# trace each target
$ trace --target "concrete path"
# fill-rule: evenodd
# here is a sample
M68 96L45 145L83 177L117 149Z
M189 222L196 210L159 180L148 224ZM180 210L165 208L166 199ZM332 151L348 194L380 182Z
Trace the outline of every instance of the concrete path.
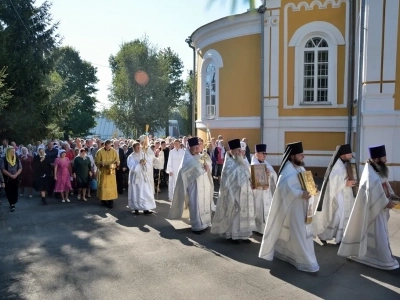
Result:
M72 198L72 203L63 203L59 200L49 198L49 206L41 206L39 197L19 199L15 213L10 213L3 193L0 199L4 202L0 207L0 299L113 299L244 299L341 299L400 299L400 275L371 268L337 256L337 245L322 246L316 242L315 247L321 271L315 276L300 272L289 264L276 259L272 263L258 258L261 237L254 235L252 244L235 245L207 232L201 235L193 234L186 222L166 220L170 202L158 200L156 214L149 216L131 214L127 207L127 194L121 196L113 209L106 208L93 198L85 203ZM389 226L392 250L395 256L400 257L400 211L392 211ZM165 190L158 198L166 200L167 194Z

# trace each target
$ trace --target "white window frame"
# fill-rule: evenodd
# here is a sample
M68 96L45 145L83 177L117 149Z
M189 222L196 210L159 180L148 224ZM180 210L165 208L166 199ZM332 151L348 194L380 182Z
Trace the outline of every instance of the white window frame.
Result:
M331 69L330 59L329 55L330 51L328 42L322 37L318 36L313 36L308 40L304 43L303 52L302 80L302 84L298 86L303 90L301 90L302 94L300 100L302 105L331 104L330 98L329 97L331 76L329 72L332 68ZM327 101L317 101L318 97L318 77L319 79L318 71L318 67L319 63L325 63L323 62L319 62L318 58L320 52L325 52L328 51L328 82L328 86L326 89L328 93L327 96ZM315 97L313 101L304 101L304 93L305 89L304 85L305 77L304 70L305 64L304 60L305 52L309 52L314 53L314 59L312 63L314 71L314 75L312 75L314 82L314 86L312 87L313 91L313 96ZM321 39L319 43L325 41L328 45L328 47L318 47L318 45L314 47L309 48L305 47L308 42L316 38Z
M333 25L326 22L318 21L316 22L311 22L300 27L293 35L288 45L290 47L295 47L295 52L294 69L295 73L294 92L294 107L338 107L337 100L337 60L338 45L345 45L345 41L343 36L339 30ZM319 37L325 39L328 44L328 102L303 102L304 88L304 51L310 50L310 48L305 48L306 43L313 37Z
M221 56L215 49L210 49L203 55L203 59L201 69L201 115L202 119L209 119L209 120L218 118L219 114L219 90L220 78L219 69L223 67L223 61ZM213 63L215 70L215 108L214 112L215 112L213 116L207 116L206 97L206 82L207 68L210 63Z

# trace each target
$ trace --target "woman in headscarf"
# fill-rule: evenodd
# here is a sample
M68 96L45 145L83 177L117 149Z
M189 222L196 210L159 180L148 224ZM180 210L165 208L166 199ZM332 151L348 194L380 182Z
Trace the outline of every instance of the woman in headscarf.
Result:
M217 178L218 176L218 182L220 183L221 178L221 174L224 162L225 156L225 151L224 142L223 140L219 140L217 146L214 150L214 156L216 161L216 165L215 167L216 171L215 174Z
M40 191L41 199L43 204L47 206L46 195L46 191L48 190L50 183L51 178L52 180L52 172L51 159L47 158L45 153L45 149L43 145L38 147L38 155L35 156L33 161L34 177L34 186L35 190Z
M21 179L20 184L20 197L23 197L24 193L24 189L27 188L29 196L29 198L32 198L33 175L33 167L32 169L33 162L33 158L29 153L28 149L26 147L22 147L21 152L20 159L22 167L22 170L20 178Z
M54 166L54 171L56 183L55 185L54 192L61 194L62 202L71 202L68 198L68 194L72 189L71 184L72 170L69 158L66 155L66 151L62 149L59 152L59 157L55 159Z
M10 211L15 211L15 205L18 200L18 185L19 181L18 177L22 171L22 166L20 161L17 157L15 147L10 147L6 149L6 156L0 160L0 169L4 176L5 184L5 189L6 195L10 205Z
M77 198L78 200L82 199L83 201L87 201L86 196L86 190L89 185L91 175L92 177L91 167L91 163L90 159L86 156L86 149L81 147L80 151L80 155L75 158L74 160L73 175L76 180L77 185L78 189L78 194Z

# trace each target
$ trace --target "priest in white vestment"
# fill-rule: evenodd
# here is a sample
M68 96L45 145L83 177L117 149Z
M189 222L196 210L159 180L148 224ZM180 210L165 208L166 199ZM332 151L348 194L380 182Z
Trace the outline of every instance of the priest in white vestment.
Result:
M278 175L278 181L267 220L260 251L259 257L267 260L272 261L274 256L280 259L288 262L295 266L299 271L313 272L317 272L319 269L314 250L313 235L312 224L306 224L306 219L309 201L313 200L309 192L302 190L300 182L298 178L298 174L305 171L303 159L304 159L302 142L287 144Z
M149 155L145 155L145 152L141 151L140 143L133 143L133 152L127 157L127 166L129 170L128 191L128 205L134 214L139 215L139 210L143 210L144 214L152 214L151 208L153 210L156 206L153 187L151 184L152 178L149 177L148 169L153 168L152 163L150 163Z
M327 169L321 191L319 196L317 212L314 217L313 223L314 227L314 236L318 236L322 243L326 245L328 240L335 240L335 244L340 244L352 210L355 200L352 188L356 183L352 178L354 177L350 173L350 180L347 170L347 164L349 164L352 157L352 150L349 144L337 146L335 152Z
M185 150L181 149L181 144L179 139L175 139L174 143L174 147L173 149L169 151L169 155L167 165L166 171L169 175L168 191L168 195L169 201L173 201L174 190L176 185L178 172L180 166L184 155L185 154Z
M211 225L211 204L213 200L213 189L209 181L208 171L211 171L211 160L204 159L200 154L199 138L193 137L188 140L188 148L185 153L179 169L176 175L177 179L173 199L169 213L168 218L172 220L181 219L183 214L184 209L189 209L189 214L192 231L197 234L201 234L205 230Z
M266 161L267 149L267 144L259 144L255 146L255 153L251 160L251 165L257 165L264 164L266 168L269 175L269 185L268 189L264 190L253 189L254 198L255 206L255 223L256 227L255 232L262 234L264 233L266 222L271 204L273 195L275 191L277 179L277 175L275 171L271 165Z
M394 195L393 191L388 181L388 172L385 145L369 147L370 157L365 166L361 178L358 192L356 198L355 203L338 252L338 256L343 256L364 264L377 268L387 270L391 270L399 268L399 262L393 257L390 246L388 228L389 210L395 206L394 200L399 200L398 196Z
M242 241L246 243L252 243L249 239L255 227L254 204L254 199L250 181L250 172L248 166L246 166L241 150L240 140L236 139L228 142L230 150L225 156L225 160L222 170L220 190L215 213L212 224L211 233L224 235L226 239L230 239L235 243Z
M148 135L143 135L139 137L139 139L141 146L141 151L143 155L147 162L148 167L147 169L148 175L152 189L153 193L153 195L155 194L154 175L154 162L158 159L153 151L150 146L149 139Z

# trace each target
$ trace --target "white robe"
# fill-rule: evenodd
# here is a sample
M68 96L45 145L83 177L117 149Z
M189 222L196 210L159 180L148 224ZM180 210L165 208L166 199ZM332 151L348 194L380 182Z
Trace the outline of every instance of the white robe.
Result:
M148 169L153 167L147 155L145 167L140 164L140 160L146 157L142 151L138 153L133 152L129 155L127 159L127 165L129 169L128 194L128 205L130 209L135 210L150 210L155 208L156 204L154 198L154 190L151 184L151 179L149 175Z
M211 233L218 234L223 234L228 239L248 239L255 228L254 203L254 199L250 181L250 172L246 165L239 165L228 153L225 157L224 165L222 170L220 190L215 213L211 229Z
M322 240L332 240L334 237L336 243L340 243L342 239L344 231L347 225L355 200L353 194L352 188L346 185L348 176L345 164L339 159L338 159L333 167L329 176L329 180L326 187L323 203L322 211L316 213L313 220L314 232L314 236L318 236Z
M179 169L175 176L177 177L177 182L168 218L173 220L182 218L184 209L188 208L191 225L193 231L200 231L205 229L211 225L211 211L213 200L213 188L212 181L205 170L199 155L192 155L188 149L184 156ZM207 165L211 168L211 159L206 160Z
M168 196L170 201L172 201L177 180L178 171L185 153L185 150L181 149L176 150L175 148L171 150L170 150L167 164L166 173L173 173L172 176L169 176L168 191Z
M155 194L154 175L154 164L157 164L158 159L153 151L150 147L147 148L147 152L144 148L145 147L141 147L140 150L143 156L146 160L147 162L146 164L148 165L147 170L148 175L151 186L152 187L153 195Z
M267 260L272 261L275 253L276 257L292 264L300 271L315 272L319 270L319 266L317 262L314 250L312 224L306 224L306 219L308 202L302 198L303 191L298 178L298 173L305 171L304 167L299 167L295 168L293 164L288 161L283 168L279 177L268 216L260 251L259 257Z
M272 198L275 191L277 179L277 174L271 165L266 161L260 163L258 159L253 156L251 161L251 165L265 164L267 168L270 172L269 177L269 188L266 190L261 190L253 189L254 199L255 205L254 203L255 211L255 218L256 232L263 234L265 229L266 222L272 201Z
M389 201L385 194L382 183L386 181L389 187L390 187L386 179L382 179L369 163L366 163L361 177L359 189L352 212L341 243L338 253L339 256L349 257L354 260L367 265L381 269L390 270L399 268L399 263L393 256L390 247L389 237L387 224L389 217L389 211L386 207Z

